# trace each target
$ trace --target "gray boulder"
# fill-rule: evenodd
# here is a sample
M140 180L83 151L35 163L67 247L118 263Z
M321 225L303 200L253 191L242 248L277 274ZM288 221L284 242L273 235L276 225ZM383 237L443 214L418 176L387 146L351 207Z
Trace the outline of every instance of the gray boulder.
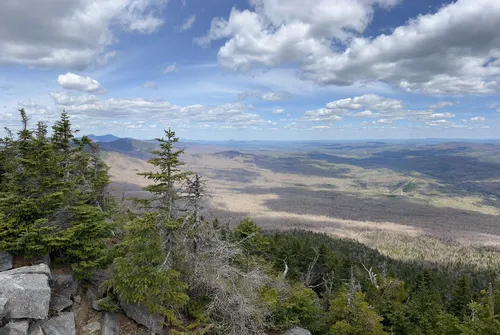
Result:
M7 325L3 326L5 327L0 328L0 335L28 335L29 324L29 320L17 320L9 322Z
M78 283L76 279L73 275L69 274L54 274L50 282L50 286L52 291L52 295L50 303L50 309L55 311L60 312L69 307L72 306L73 302L71 299L77 293L78 289Z
M117 325L116 314L108 312L106 312L104 316L103 323L103 325L101 329L101 335L118 335L118 329Z
M45 319L48 315L51 291L49 285L50 269L44 264L34 266L24 267L2 272L0 272L0 297L7 299L8 301L4 308L5 317L11 319Z
M52 295L50 302L49 308L54 311L59 312L58 313L73 305L73 301L70 299L64 296L56 295Z
M67 297L69 299L77 294L78 288L78 283L76 279L73 275L69 274L54 274L50 283L53 292L58 295Z
M7 252L0 251L0 272L3 271L9 270L13 268L13 255Z
M0 298L0 320L5 316L6 310L6 305L8 301L8 299L4 298Z
M311 335L311 332L303 328L299 327L295 327L285 332L285 334L283 335Z
M100 312L98 311L102 311L102 309L99 304L101 300L102 302L105 299L100 299L100 300L96 300L92 301L91 305L94 310Z
M76 335L76 331L74 314L71 312L65 312L57 316L50 319L42 324L41 326L44 335Z
M125 313L129 318L142 325L148 328L151 332L155 333L159 333L163 329L164 321L164 317L158 314L153 314L149 313L146 307L142 305L134 304L129 304L123 301L120 301L120 304Z
M31 324L28 331L28 335L44 335L39 322L33 324Z

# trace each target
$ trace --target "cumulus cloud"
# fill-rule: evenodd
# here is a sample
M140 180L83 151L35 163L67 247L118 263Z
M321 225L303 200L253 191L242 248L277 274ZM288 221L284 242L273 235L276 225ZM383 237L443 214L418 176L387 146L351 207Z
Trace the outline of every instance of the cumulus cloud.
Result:
M361 96L336 100L328 103L325 108L306 111L302 119L303 121L322 122L327 122L341 119L342 116L346 116L358 118L374 118L379 119L371 124L388 124L396 120L401 120L405 119L417 122L428 122L434 120L438 120L456 118L455 114L450 112L440 113L435 113L432 109L426 110L409 110L401 100L394 99L371 94Z
M368 38L361 36L372 20L376 6L391 7L399 1L355 0L311 0L306 7L301 0L250 0L251 9L241 11L233 8L228 18L213 18L209 32L195 41L201 45L207 45L215 40L225 40L225 44L218 51L219 62L226 68L237 71L248 71L255 67L271 67L283 64L301 63L302 78L311 80L321 85L350 85L358 82L373 81L382 81L411 92L415 91L430 94L484 94L500 92L500 85L497 78L500 74L500 24L500 2L496 0L460 0L447 4L434 13L419 16L396 28L390 33Z
M192 27L196 20L196 15L191 15L191 16L187 18L179 28L179 31L182 32L186 31L192 28Z
M105 93L105 90L101 88L100 83L96 80L89 77L85 77L69 72L63 75L59 75L57 81L60 86L66 89L89 93Z
M177 68L177 67L176 63L172 63L172 64L166 66L163 71L164 74L167 74L176 70Z
M158 87L157 83L152 81L148 81L143 84L144 89L145 88L152 89L157 89Z
M356 97L337 100L328 103L325 108L307 111L304 116L306 120L313 121L321 121L336 120L340 116L369 117L394 116L395 114L400 115L402 110L404 109L404 103L400 100L392 99L372 94L365 95Z
M2 1L0 5L0 58L0 64L15 64L47 68L66 68L76 70L82 70L94 63L105 63L116 54L108 49L111 45L117 41L115 28L142 34L150 34L158 30L164 23L161 13L168 0L102 0L98 1L78 0L57 0L47 1L25 0L23 1Z
M274 109L272 112L272 114L284 114L285 112L285 110L280 108L281 109Z

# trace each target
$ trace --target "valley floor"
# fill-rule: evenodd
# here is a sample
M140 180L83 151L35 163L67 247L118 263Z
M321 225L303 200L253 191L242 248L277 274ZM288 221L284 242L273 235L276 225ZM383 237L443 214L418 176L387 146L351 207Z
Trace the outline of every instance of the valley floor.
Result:
M387 151L389 158L376 161L369 157L382 154L378 151L342 151L329 155L300 152L248 150L235 151L223 147L192 145L187 147L183 158L187 168L200 174L206 179L209 196L206 201L205 216L235 225L245 217L249 217L265 229L305 229L358 240L392 257L402 259L421 259L433 262L468 262L479 267L500 268L500 207L497 206L495 174L483 173L474 179L474 173L495 163L479 161L468 177L440 170L443 164L466 164L460 159L466 159L472 167L468 152L448 159L446 155L435 156L433 161L428 160L428 154L420 154L424 162L415 161L415 170L409 171L396 167L390 170L388 161L397 151ZM135 173L152 170L142 155L138 158L120 152L107 152L105 158L114 182L115 192L127 196L143 196L141 189L148 182ZM474 180L479 186L470 187L470 180Z

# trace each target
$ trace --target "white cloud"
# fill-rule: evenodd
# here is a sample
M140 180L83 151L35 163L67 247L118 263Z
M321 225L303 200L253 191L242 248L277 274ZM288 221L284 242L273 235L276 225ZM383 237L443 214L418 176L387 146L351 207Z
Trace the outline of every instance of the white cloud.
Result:
M218 53L219 62L226 68L238 71L248 71L257 66L270 67L286 64L300 63L303 77L322 85L350 85L357 82L374 81L383 81L407 91L417 91L429 94L484 94L500 92L500 84L497 78L500 74L500 25L500 2L496 0L460 0L445 5L435 13L418 16L390 33L368 38L360 36L372 21L375 6L392 6L398 1L356 0L309 0L307 6L300 0L251 0L251 9L241 11L233 8L228 19L215 18L212 22L209 32L195 41L202 45L208 45L212 40L227 40Z
M443 101L438 103L430 105L429 108L430 109L438 109L443 108L450 107L455 105L455 103L447 101Z
M143 84L144 89L145 88L152 89L157 89L158 87L157 83L152 81L148 81Z
M196 15L191 15L191 16L187 18L179 28L179 31L182 32L186 31L192 28L192 27L196 20Z
M172 63L174 64L171 64L165 67L163 71L164 74L167 74L176 70L177 66L176 63Z
M448 112L442 113L434 113L432 109L423 111L415 110L408 110L402 101L371 94L350 98L341 99L328 103L325 108L306 111L302 119L303 121L324 122L341 119L341 116L346 116L358 118L376 118L380 120L371 122L374 124L379 124L383 123L387 124L393 121L406 119L416 122L424 122L432 120L450 119L457 116L453 113Z
M89 77L85 77L69 72L63 75L59 75L57 81L60 86L64 88L77 91L91 93L105 93L105 90L101 88L100 83L96 80Z
M262 100L267 101L281 101L289 99L290 95L289 93L285 92L269 92L251 91L247 91L239 94L239 99L242 100L252 97Z
M389 119L378 119L380 120L372 121L373 124L392 124L393 121Z
M468 122L475 123L481 123L486 121L486 118L484 117L473 117L469 119Z
M96 102L100 99L97 96L93 95L89 95L77 96L69 95L65 92L52 92L50 94L54 101L57 105L67 106L74 105L83 105Z
M181 8L184 8L187 4L187 0L181 0Z
M285 112L285 110L280 108L281 109L274 109L272 112L272 114L284 114Z
M101 0L97 1L79 0L54 0L50 1L25 0L21 1L0 1L0 64L13 64L47 68L65 68L77 70L82 70L95 63L101 64L106 62L116 54L107 49L117 41L115 29L120 29L137 33L148 34L157 31L164 22L161 13L168 0Z
M361 96L333 101L327 104L326 108L322 108L317 110L312 110L305 112L305 119L311 121L321 121L336 120L340 116L369 117L383 117L396 114L400 115L402 110L404 109L404 105L402 101L371 94Z
M259 128L272 126L273 122L263 119L260 115L247 112L244 104L240 103L233 103L214 106L195 105L181 106L176 105L162 99L147 99L139 98L117 99L101 99L95 95L85 96L71 96L64 92L51 93L51 95L56 105L63 106L70 114L92 119L97 117L114 120L121 119L126 119L136 121L141 121L147 115L149 121L166 122L170 124L199 126L201 124L212 124L214 127L223 125L229 128Z
M450 118L454 118L456 115L452 113L447 112L445 113L429 113L431 114L425 113L421 113L423 114L419 117L422 119L437 119Z

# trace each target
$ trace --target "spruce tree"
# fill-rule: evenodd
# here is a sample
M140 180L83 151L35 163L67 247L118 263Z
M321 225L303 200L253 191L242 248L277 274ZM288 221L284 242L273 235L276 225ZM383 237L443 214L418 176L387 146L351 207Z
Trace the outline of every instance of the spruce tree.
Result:
M49 140L47 132L48 127L42 122L37 123L35 131L29 129L28 116L22 108L20 111L22 126L15 139L10 136L2 140L0 157L3 173L0 185L0 248L27 257L44 255L48 253L61 260L71 263L77 275L81 276L88 275L90 268L99 265L104 249L105 238L110 234L109 224L105 221L107 213L97 204L98 200L92 186L97 183L102 190L109 179L103 163L94 157L95 163L103 167L89 179L89 170L92 165L91 155L87 151L88 142L75 140L67 112L63 112L60 119L53 127L53 133Z
M160 144L159 149L152 151L155 157L148 161L158 170L139 174L154 182L144 189L152 193L153 198L142 202L148 211L126 225L124 237L117 247L118 256L114 259L112 277L103 286L114 292L122 299L130 303L137 303L146 306L150 312L159 313L167 317L168 321L175 325L179 323L174 312L174 308L184 305L188 300L186 284L180 280L180 272L175 269L173 249L173 234L181 227L183 220L177 207L177 201L181 195L181 191L190 173L180 169L183 164L179 159L184 150L176 150L173 145L179 141L174 132L170 130L165 131L167 138L156 139Z

